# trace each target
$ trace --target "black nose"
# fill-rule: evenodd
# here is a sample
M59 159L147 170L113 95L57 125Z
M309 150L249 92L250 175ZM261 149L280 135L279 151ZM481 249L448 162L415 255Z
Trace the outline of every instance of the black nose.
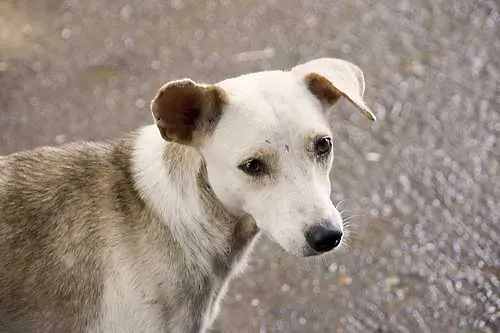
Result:
M305 236L308 243L310 247L316 251L321 253L326 252L331 250L339 245L343 235L342 232L337 229L321 225L315 225L307 231Z

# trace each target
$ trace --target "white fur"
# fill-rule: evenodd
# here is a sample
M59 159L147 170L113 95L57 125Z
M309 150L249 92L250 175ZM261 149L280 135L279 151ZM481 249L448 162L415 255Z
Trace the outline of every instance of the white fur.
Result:
M166 156L168 145L175 145L165 142L161 137L156 126L152 125L141 129L136 138L132 163L132 170L136 188L141 197L156 214L159 220L167 226L177 244L181 246L183 258L169 258L168 248L165 253L142 253L141 258L148 258L145 263L130 262L126 256L127 250L118 246L110 256L110 269L104 284L104 292L101 308L103 312L96 328L89 328L90 333L113 332L165 332L164 322L157 319L162 317L161 310L154 305L144 304L144 297L154 299L159 293L156 286L162 282L164 293L173 294L176 287L176 281L171 281L169 263L177 263L187 270L192 268L210 274L213 249L223 248L225 244L214 244L214 237L208 232L207 217L200 201L196 179L201 163L201 155L192 148L179 146L169 153L178 153L174 156ZM211 325L218 311L218 298L211 308L206 309L201 332ZM179 324L169 324L182 330L182 322L190 319L185 317L186 312L180 311L176 318L171 319ZM224 285L218 297L227 289Z
M181 246L185 245L184 252L188 266L191 262L198 267L203 267L206 272L210 271L210 261L213 254L210 249L222 249L226 244L213 244L215 238L210 233L211 228L208 224L206 212L201 204L197 184L197 177L201 164L202 158L198 151L193 148L182 146L181 150L175 150L176 156L165 155L169 145L177 145L164 141L161 137L156 126L152 125L143 128L137 138L133 167L134 176L139 194L151 205L161 219L168 227L174 237ZM174 164L174 159L180 159L181 163L177 160Z
M312 158L309 150L315 137L333 135L326 119L324 105L311 93L306 84L304 76L311 72L319 73L329 79L342 94L370 118L374 119L373 113L363 104L364 81L363 74L359 68L347 62L335 59L321 59L298 66L290 71L271 71L249 74L223 81L217 84L227 94L228 104L224 106L223 115L217 124L213 133L204 139L197 149L185 147L180 156L165 155L169 144L160 137L156 126L144 127L137 138L133 166L134 176L138 191L168 227L179 244L185 245L186 265L197 265L209 273L211 253L209 249L217 248L207 231L212 227L206 224L206 212L200 202L196 180L202 161L206 164L209 182L217 197L228 211L235 215L250 215L264 232L289 252L300 256L312 254L305 236L308 229L314 225L327 223L332 228L342 231L343 227L341 215L330 200L331 186L329 176L333 159L333 152L327 162L322 164ZM272 155L273 176L258 181L242 172L238 167L243 161L257 154ZM223 283L220 293L216 295L211 307L205 313L203 327L208 327L218 313L219 300L227 288L228 277Z
M330 188L329 173L331 165L331 159L326 167L321 167L306 155L306 147L316 135L331 135L331 131L325 117L321 104L306 87L303 76L297 76L290 72L270 71L251 74L224 81L217 84L229 94L229 103L215 131L202 148L202 152L206 160L210 180L215 192L224 204L232 210L245 212L254 217L259 227L286 250L297 255L303 255L307 246L304 234L309 227L322 221L330 221L333 227L342 230L342 219L330 200ZM258 149L263 149L277 156L276 178L257 185L237 168L238 164L253 154Z
M302 256L307 246L304 234L308 228L323 221L329 221L332 227L342 231L342 218L330 199L330 185L329 174L332 158L326 167L321 167L306 156L306 149L316 135L332 135L322 104L308 89L304 79L306 74L315 72L325 76L356 106L364 112L369 112L362 100L364 89L364 79L361 70L351 63L337 59L320 59L297 66L290 71L268 71L249 74L223 81L217 84L227 94L229 103L224 108L223 114L212 135L205 140L200 150L206 162L210 184L218 197L228 210L236 214L249 214L255 219L259 227L286 250ZM150 202L169 225L180 242L183 237L196 238L203 248L205 240L200 227L204 220L197 197L192 195L195 184L191 178L200 165L201 157L194 148L186 159L185 172L169 174L168 158L162 158L166 143L162 141L154 127L146 127L138 138L135 171L139 192ZM276 157L276 174L274 180L257 184L236 167L246 158L250 158L259 148ZM177 193L187 193L186 197L177 197ZM180 222L170 222L173 215Z
M206 212L200 202L196 180L202 161L206 163L209 182L218 198L229 212L238 215L248 214L255 220L260 229L289 252L301 256L311 253L305 237L306 231L315 224L328 222L331 227L343 231L342 217L330 200L331 185L329 175L333 159L333 154L325 165L320 165L307 154L314 136L332 136L321 102L310 92L305 83L304 76L308 71L307 66L303 65L293 71L271 71L249 74L217 83L227 94L228 102L214 131L197 149L184 147L178 156L164 155L171 144L162 139L156 126L149 126L142 129L137 137L133 162L133 172L138 192L168 227L174 237L183 248L187 265L197 265L209 273L210 267L211 249L217 248L207 231L212 227L206 223ZM272 178L256 181L237 168L241 162L254 155L258 150L274 156L272 167L275 171ZM365 86L360 70L340 62L340 74L345 67L345 74L339 85L349 89L347 98L360 108L365 106L358 104ZM216 295L212 306L205 314L203 327L208 327L217 314L219 301L227 286L228 278L223 284L221 293ZM119 285L130 283L130 276L123 274L117 278L124 281L110 281L112 293L117 293ZM326 63L310 63L311 71ZM331 69L322 74L331 76ZM153 332L162 328L151 327ZM116 299L117 295L112 295L109 300ZM132 302L134 295L127 295Z

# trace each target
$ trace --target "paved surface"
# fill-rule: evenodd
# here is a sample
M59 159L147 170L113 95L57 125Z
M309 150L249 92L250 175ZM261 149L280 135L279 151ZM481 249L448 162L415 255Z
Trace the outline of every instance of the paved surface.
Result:
M259 245L246 276L233 283L220 319L221 332L441 332L500 332L500 191L498 134L500 130L500 10L498 1L459 0L385 1L272 0L144 1L0 0L0 154L47 144L57 144L78 139L101 139L115 137L150 121L148 102L162 82L187 75L198 80L214 81L240 73L271 68L282 68L319 56L338 56L355 62L364 69L367 80L367 100L380 120L372 127L345 102L330 116L336 135L336 162L333 174L334 196L351 218L351 244L339 253L304 261L290 256L266 240Z

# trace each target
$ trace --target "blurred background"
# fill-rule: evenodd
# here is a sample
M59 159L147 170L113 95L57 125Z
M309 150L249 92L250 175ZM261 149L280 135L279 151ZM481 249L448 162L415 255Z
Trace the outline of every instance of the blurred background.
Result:
M372 126L345 101L328 115L335 133L336 159L332 175L334 201L339 204L350 224L350 243L341 250L320 258L300 259L288 255L267 239L259 243L246 274L232 283L215 332L239 333L254 332L441 332L500 332L500 191L498 134L500 130L500 10L498 0L343 0L236 0L137 0L0 0L0 155L43 145L54 145L82 139L102 140L120 136L151 121L149 103L161 83L183 77L210 82L252 71L287 68L304 61L323 56L340 57L358 64L364 71L367 84L366 100L380 120Z

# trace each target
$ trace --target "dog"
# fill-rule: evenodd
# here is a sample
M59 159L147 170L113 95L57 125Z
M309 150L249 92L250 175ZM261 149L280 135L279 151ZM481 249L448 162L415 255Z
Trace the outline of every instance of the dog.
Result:
M332 133L324 113L343 96L372 120L376 118L362 100L365 87L363 73L356 65L340 59L321 58L284 70L258 72L231 78L215 84L200 84L188 79L172 81L162 86L150 106L155 123L115 141L104 143L80 142L57 147L44 147L0 157L0 333L31 333L53 332L98 333L102 332L195 333L206 332L217 316L220 301L232 276L244 267L250 251L261 234L267 235L289 253L304 257L330 252L342 242L343 228L341 215L331 202L329 174L333 160Z

